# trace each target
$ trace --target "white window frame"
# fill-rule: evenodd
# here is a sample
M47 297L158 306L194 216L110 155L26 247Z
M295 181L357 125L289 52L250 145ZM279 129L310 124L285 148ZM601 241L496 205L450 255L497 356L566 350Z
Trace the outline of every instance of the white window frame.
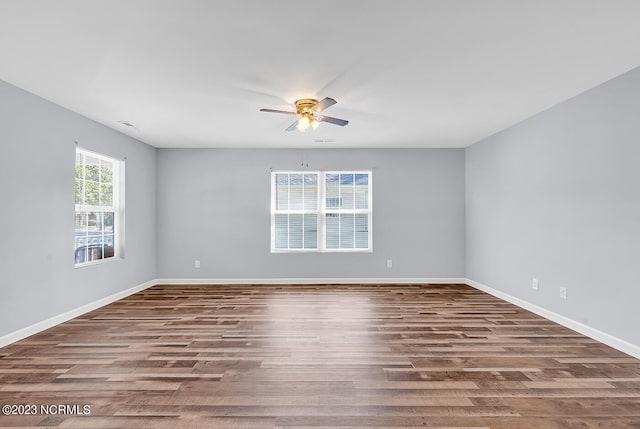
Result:
M108 206L75 204L75 210L74 217L79 213L89 213L93 212L104 213L109 213L113 210L114 218L114 253L113 257L104 258L78 263L73 262L77 268L124 259L124 180L125 162L123 159L119 159L76 146L74 154L74 167L76 164L76 158L78 153L111 163L113 166L111 186L113 190L111 210L104 210ZM74 254L77 249L75 239L75 227L74 230Z
M372 178L372 170L330 170L323 171L293 170L271 171L271 253L373 253L373 240L372 227L373 223ZM317 210L276 210L276 174L318 174ZM327 209L326 204L326 177L330 174L368 174L367 194L368 204L368 209ZM275 248L275 215L283 213L298 214L317 214L318 220L317 235L317 248ZM367 248L326 248L326 222L327 214L366 214L368 218L368 227Z

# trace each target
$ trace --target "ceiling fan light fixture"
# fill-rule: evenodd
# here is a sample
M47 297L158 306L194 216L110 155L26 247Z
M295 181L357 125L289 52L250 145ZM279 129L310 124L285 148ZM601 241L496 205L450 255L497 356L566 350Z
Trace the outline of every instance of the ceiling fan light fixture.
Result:
M313 131L319 126L321 122L327 122L335 125L342 126L348 125L349 121L343 119L335 118L318 114L327 108L337 103L335 100L329 97L326 97L319 101L315 99L300 99L295 102L296 112L270 109L260 109L260 111L274 113L293 115L297 115L301 118L285 129L289 131L297 130L301 132L306 132L311 127Z
M305 133L311 124L311 121L308 116L304 115L298 121L296 128L297 130Z

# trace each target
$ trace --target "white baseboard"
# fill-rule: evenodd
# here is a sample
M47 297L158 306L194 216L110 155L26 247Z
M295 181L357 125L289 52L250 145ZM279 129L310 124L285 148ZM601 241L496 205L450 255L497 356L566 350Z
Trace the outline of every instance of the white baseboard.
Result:
M10 344L45 330L96 309L116 301L148 288L156 284L156 280L152 280L114 294L87 304L58 315L5 335L0 338L0 348Z
M511 295L470 279L466 279L466 283L475 288L520 307L591 338L632 356L640 359L640 346L631 343L564 316L551 311Z
M211 278L165 278L163 279L156 279L156 284L179 285L197 284L202 285L209 284L213 285L232 284L339 284L422 284L426 283L433 284L466 284L467 278L247 278L243 279L235 278L231 279Z

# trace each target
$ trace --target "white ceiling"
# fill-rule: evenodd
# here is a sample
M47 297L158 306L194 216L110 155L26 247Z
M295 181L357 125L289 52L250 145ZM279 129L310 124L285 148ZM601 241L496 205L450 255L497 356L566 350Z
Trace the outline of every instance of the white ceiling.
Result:
M369 147L464 147L640 65L640 0L324 0L311 2L275 0L0 0L0 79L13 84L156 147ZM284 132L296 117L259 112L260 108L292 110L295 99L333 97L339 102L324 114L350 120L346 128L324 123L314 132ZM135 129L120 124L129 121Z

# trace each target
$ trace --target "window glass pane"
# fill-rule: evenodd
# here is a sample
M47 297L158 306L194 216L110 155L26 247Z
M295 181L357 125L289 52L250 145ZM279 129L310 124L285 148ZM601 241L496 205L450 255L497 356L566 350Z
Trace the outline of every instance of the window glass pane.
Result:
M82 212L77 212L75 215L75 226L76 230L85 230L87 226L87 217L86 213Z
M274 224L275 232L275 248L284 249L288 248L288 214L275 214Z
M354 190L353 186L354 180L354 174L340 174L340 191L342 206L343 209L349 210L354 208Z
M84 204L83 182L84 181L76 179L75 186L75 204L80 204L80 205Z
M101 247L94 245L90 245L82 249L81 258L82 258L81 262L89 262L101 259L100 255L102 251Z
M289 248L294 249L299 249L303 248L303 214L289 214Z
M75 263L78 264L86 262L88 262L87 259L88 249L86 245L87 244L78 244L76 245L75 254Z
M356 214L355 217L355 248L368 249L368 214Z
M96 212L89 212L87 221L88 223L87 234L88 240L88 244L92 245L96 245L100 243L102 238L102 213Z
M288 186L288 176L290 176L286 173L278 173L280 174L276 174L276 186L280 187L283 186Z
M304 174L304 210L317 210L318 194L318 175L314 173L315 174Z
M90 205L97 206L99 203L99 183L91 181L85 181L85 204Z
M80 152L76 152L76 156L75 175L76 179L83 179L84 177L84 172L83 159L84 155Z
M77 250L87 246L87 242L86 237L81 235L76 235L75 240L75 249Z
M368 209L368 186L356 186L354 191L355 191L354 199L355 209Z
M276 174L276 210L289 210L288 199L288 191L289 193L288 185L289 183L288 174Z
M99 167L100 161L96 158L86 154L85 159L85 176L86 180L89 180L97 182L99 181Z
M318 216L315 214L304 214L304 249L313 249L317 248L317 226Z
M326 216L326 247L329 249L335 249L339 248L340 240L340 229L339 214L329 213Z
M366 185L364 186L368 185L368 179L369 175L365 173L364 174L360 173L361 174L355 174L355 184L361 186Z
M340 248L346 249L354 247L354 214L340 214Z
M289 179L289 210L303 210L303 185L302 174L290 174Z
M354 200L354 205L355 209L369 209L369 203L368 198L369 194L368 179L368 174L355 174Z
M88 228L87 221L88 223L87 214L83 212L80 212L75 214L75 226L76 236L80 235L82 236L86 235L86 232Z
M115 252L115 250L113 242L113 237L111 237L105 239L105 244L103 247L103 258L110 258L114 256Z
M113 181L113 164L107 161L101 160L100 169L100 182L102 183L106 183L111 184Z
M104 232L113 234L115 230L114 229L114 213L112 212L105 212L104 215Z
M327 209L338 209L341 207L340 196L340 189L339 174L325 174L325 186L326 184L325 192L326 202L325 204Z
M340 174L340 184L343 185L353 185L354 179L354 174L352 173L342 173L344 174Z
M109 184L101 184L100 186L99 205L109 207L113 205L113 186Z
M113 234L105 234L103 237L102 243L106 246L109 247L109 246L112 247L114 246L115 238Z

